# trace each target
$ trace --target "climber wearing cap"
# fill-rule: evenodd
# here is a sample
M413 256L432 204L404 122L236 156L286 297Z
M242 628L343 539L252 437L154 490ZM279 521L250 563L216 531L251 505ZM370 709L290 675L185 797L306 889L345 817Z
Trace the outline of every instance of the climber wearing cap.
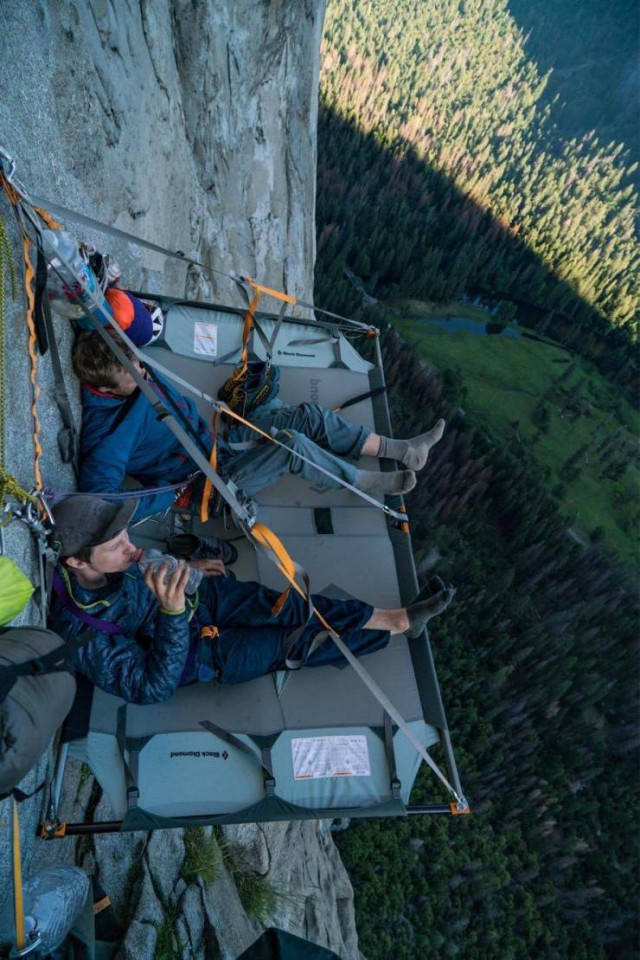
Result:
M312 402L291 407L277 399L258 407L250 417L263 431L274 433L284 447L263 440L240 452L231 445L257 437L249 428L232 428L227 439L218 437L218 464L220 473L250 497L274 483L287 472L324 486L340 488L339 482L313 468L314 463L361 490L374 494L407 493L415 484L415 471L424 468L431 447L442 437L445 424L441 419L430 432L406 441L378 436ZM73 350L73 368L82 384L82 423L79 488L85 492L108 493L119 491L126 474L131 476L147 488L187 482L197 469L175 436L157 415L129 372L119 365L109 347L97 333L81 336ZM164 394L195 431L209 456L214 438L200 415L192 398L184 396L156 372L147 373L129 353L129 358L158 394ZM137 519L168 509L174 502L176 492L170 491L139 498L135 515ZM363 456L384 457L401 462L406 469L384 472L358 470L351 461ZM304 455L311 464L295 456L294 450Z
M342 661L342 655L329 639L314 649L314 642L324 628L314 614L309 620L307 602L292 590L277 615L273 612L279 594L255 582L238 582L226 577L220 560L189 561L206 575L194 596L185 595L188 566L178 567L167 580L167 568L141 573L136 564L141 553L131 541L126 528L135 509L131 503L116 505L93 496L72 495L54 507L53 513L61 560L54 577L54 596L48 625L67 639L80 641L75 656L75 668L107 692L139 705L168 699L178 686L196 682L240 683L287 667L286 657L313 667ZM357 599L339 600L318 596L311 597L314 605L357 656L383 648L392 634L418 635L429 619L445 610L456 592L436 578L407 609L378 609ZM291 650L292 632L301 628Z

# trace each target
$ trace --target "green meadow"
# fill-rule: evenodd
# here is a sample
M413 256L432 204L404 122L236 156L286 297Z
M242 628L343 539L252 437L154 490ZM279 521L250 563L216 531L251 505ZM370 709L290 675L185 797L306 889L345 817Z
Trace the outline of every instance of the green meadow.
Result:
M466 393L460 403L474 426L483 426L497 441L516 435L549 471L549 483L561 500L574 532L586 542L593 537L617 552L626 564L637 564L638 483L640 479L638 440L640 433L640 414L622 398L619 392L592 367L559 347L527 339L448 330L413 318L420 317L463 317L483 323L494 318L469 303L436 309L418 301L405 301L392 305L400 315L390 318L401 336L419 349L422 358L441 370L458 370ZM544 429L540 429L540 406L546 407ZM602 476L618 462L617 476Z

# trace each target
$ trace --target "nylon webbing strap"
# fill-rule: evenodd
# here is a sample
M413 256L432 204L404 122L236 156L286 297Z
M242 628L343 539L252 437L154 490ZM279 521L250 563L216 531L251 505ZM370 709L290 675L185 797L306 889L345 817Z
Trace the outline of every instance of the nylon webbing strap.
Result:
M311 598L309 577L307 571L299 564L291 558L283 544L275 534L264 524L256 522L250 532L251 536L260 545L267 556L278 568L291 585L278 599L273 609L273 613L277 616L286 600L292 586L307 603L307 614L304 622L293 630L286 638L286 648L284 656L286 667L290 670L298 670L303 664L302 658L293 659L291 655L298 641L308 626L314 614L314 610ZM298 581L302 581L302 587Z
M174 251L146 240L137 236L94 219L71 209L32 194L30 194L28 200L37 206L45 208L63 219L71 218L78 223L93 230L98 230L117 239L127 242L132 242L139 246L162 255L201 267L206 270L210 269L205 264L186 256L183 252L178 250Z
M354 405L368 399L372 399L386 392L386 386L381 386L351 398L331 410L333 413L337 413Z
M297 582L295 574L297 566L275 534L264 525L256 523L250 533L259 544L267 547L265 552L275 563L294 589L309 602L313 613L328 632L332 640L383 709L401 730L420 755L459 804L466 804L464 798L459 795L440 770L397 709L337 633L313 604L311 598Z
M236 736L208 720L203 720L198 722L201 727L244 754L261 767L265 776L265 786L269 785L268 793L272 792L272 788L276 785L270 760L270 753L264 749L262 752L262 758L255 753L250 747Z
M74 422L61 363L46 290L47 269L46 262L41 243L38 237L37 246L36 297L35 306L37 329L44 332L45 350L40 348L43 354L49 346L54 382L54 393L63 426L58 433L57 439L62 462L71 463L75 472L77 472L78 433Z
M230 274L218 269L213 268L200 261L186 255L183 251L170 249L143 239L135 235L109 225L68 208L32 194L28 196L19 193L11 184L7 183L16 198L40 208L45 208L41 215L47 210L64 219L70 218L91 229L96 229L119 240L130 242L156 253L199 267L206 273L222 276L235 283L245 284L249 281L254 289L262 294L271 295L314 312L320 313L360 329L365 333L377 336L377 331L370 325L337 314L291 296L256 283L243 276Z
M127 704L125 703L118 708L117 715L116 738L124 769L126 785L127 805L129 811L137 806L139 797L139 790L136 777L126 757Z
M200 522L205 523L208 521L210 512L210 500L213 489L213 485L209 477L207 476L204 483L201 497L200 510ZM216 472L218 463L218 435L220 415L218 411L214 411L212 421L213 442L209 459L209 463L212 471Z
M385 711L384 718L384 735L385 751L389 768L391 794L393 799L400 799L400 793L401 783L397 775L397 769L394 745L393 740L393 730L390 715Z

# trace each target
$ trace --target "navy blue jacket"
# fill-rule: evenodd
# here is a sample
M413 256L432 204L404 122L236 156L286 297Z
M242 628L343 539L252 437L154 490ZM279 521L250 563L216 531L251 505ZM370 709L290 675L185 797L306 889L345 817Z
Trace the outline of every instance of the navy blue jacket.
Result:
M123 630L122 634L111 635L87 626L54 596L48 626L67 640L90 636L89 642L75 653L75 668L104 690L130 702L145 704L167 700L179 685L187 660L190 644L189 610L180 614L163 612L156 599L144 582L143 575L134 565L124 573L108 575L108 584L98 590L86 591L62 564L59 569L66 584L69 596L78 607L92 616L118 624Z
M100 393L84 384L82 390L82 429L80 447L80 465L79 488L82 492L107 493L120 491L126 475L133 476L146 489L185 481L197 468L168 427L158 419L152 406L144 394L137 391L133 399ZM193 399L183 396L164 379L155 374L149 381L152 387L169 395L201 439L207 451L211 451L212 435L205 422L199 415ZM136 519L166 510L175 500L175 491L141 497L134 515ZM126 403L130 404L122 417ZM223 459L226 451L221 449Z

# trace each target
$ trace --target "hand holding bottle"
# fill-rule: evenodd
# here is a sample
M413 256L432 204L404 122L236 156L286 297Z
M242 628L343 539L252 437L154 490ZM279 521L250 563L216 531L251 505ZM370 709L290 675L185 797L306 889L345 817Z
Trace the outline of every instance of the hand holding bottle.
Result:
M171 613L178 613L183 611L186 605L185 596L185 590L189 577L189 567L185 564L179 564L167 578L168 564L162 564L156 567L150 566L146 569L144 579L146 584L158 601L162 609Z

